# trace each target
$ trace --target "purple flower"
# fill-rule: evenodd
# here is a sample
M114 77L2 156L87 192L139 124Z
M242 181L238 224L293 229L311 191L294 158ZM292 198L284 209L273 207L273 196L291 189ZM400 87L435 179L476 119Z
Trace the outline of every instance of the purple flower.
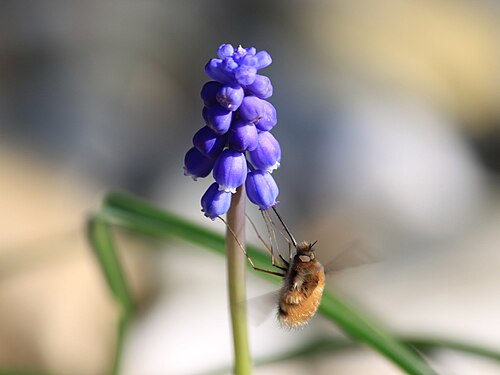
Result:
M197 149L193 147L186 154L184 160L184 176L190 176L196 181L200 177L206 177L211 171L214 166L214 160L208 158L201 153Z
M260 70L268 66L272 63L272 59L268 52L266 51L261 51L257 53L256 52L255 57L256 60L255 65L256 69Z
M235 193L237 188L242 185L245 181L247 173L247 161L243 153L227 149L226 148L217 159L213 168L213 176L216 182L220 185L219 189L230 192Z
M223 190L219 190L219 187L217 183L212 183L204 194L201 199L202 213L203 211L205 216L211 218L209 219L215 220L219 216L225 214L228 210L230 206L232 194Z
M260 207L260 209L265 210L277 204L276 199L279 193L278 186L269 172L261 170L256 170L249 173L248 174L245 184L247 195L250 201Z
M241 85L237 84L230 84L220 88L217 93L216 97L219 104L227 110L232 111L236 111L242 103L244 96L244 90Z
M216 97L216 96L219 91L223 86L221 83L214 81L210 81L206 83L205 83L201 90L200 95L206 107L211 107L217 104L218 104Z
M257 69L255 67L248 65L240 65L235 71L235 77L238 83L242 85L248 85L252 84L255 80L256 78Z
M257 73L255 81L252 84L247 86L247 90L252 94L262 99L266 99L272 96L273 92L273 87L270 80L267 76L259 75Z
M269 131L276 125L277 121L277 117L275 108L272 104L255 96L248 96L244 98L239 110L240 117L245 121L254 123L259 130L264 131Z
M275 169L279 168L281 159L281 149L279 144L275 137L271 133L267 132L261 132L258 136L258 144L257 148L249 152L250 159L252 163L255 167L259 169L266 170L271 173Z
M207 124L212 130L218 134L225 134L229 129L231 125L232 117L232 112L227 110L221 106L217 104L217 105L207 109L206 113L207 115Z
M227 69L226 65L222 59L217 59L213 58L207 63L205 67L205 71L207 75L216 81L223 83L230 83L234 78L234 74Z
M269 173L280 166L281 150L278 142L269 132L277 123L276 108L266 100L273 95L273 87L268 76L258 74L259 70L269 66L272 62L271 56L265 51L258 51L254 47L246 48L240 46L236 48L229 44L222 44L217 51L218 57L210 59L205 66L205 71L212 81L206 82L200 93L204 106L202 114L206 126L198 130L193 138L193 146L185 156L185 174L194 178L205 177L212 171L215 181L204 194L201 201L202 209L206 216L212 219L228 211L231 200L231 194L246 181L247 193L250 200L262 209L267 209L275 204L278 193L277 185Z
M255 124L258 129L262 131L268 131L272 129L277 123L277 116L275 107L270 103L262 99L262 112L260 118Z
M221 153L225 146L227 139L227 135L219 135L214 132L210 127L205 126L198 131L193 137L193 144L196 148L199 151L205 156L211 159L214 159Z
M222 59L232 57L232 56L234 53L234 49L232 45L230 44L222 44L218 49L218 56Z
M258 133L256 127L251 123L246 123L242 121L236 121L231 127L228 133L228 145L230 149L243 152L247 150L251 151L256 149L258 145Z
M239 113L241 118L246 121L254 123L260 119L263 112L263 101L255 96L246 96L243 101L240 107Z

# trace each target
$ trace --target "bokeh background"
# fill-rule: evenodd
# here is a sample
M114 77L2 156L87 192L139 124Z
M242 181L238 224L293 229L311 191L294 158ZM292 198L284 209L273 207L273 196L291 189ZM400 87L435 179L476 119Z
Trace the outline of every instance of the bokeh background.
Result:
M127 191L154 201L163 208L222 231L223 227L202 217L198 201L210 181L194 182L182 175L183 156L195 131L202 125L199 91L206 79L202 68L222 42L270 51L274 62L264 73L271 77L275 90L271 101L278 110L279 123L274 131L283 149L282 167L274 174L280 187L280 209L298 238L317 240L321 259L328 261L344 242L354 239L385 258L385 262L347 271L333 278L330 286L398 334L448 337L500 348L500 231L500 79L500 11L498 2L442 0L286 1L47 1L2 1L0 9L0 369L34 370L57 375L97 375L109 373L119 315L85 239L84 222L110 188ZM226 297L224 260L180 242L158 243L118 233L127 270L142 311L126 338L123 375L199 374L227 366L232 362ZM307 360L292 360L256 369L257 374L401 374L397 368L366 348L326 355ZM272 317L250 329L255 358L283 353L318 337L337 337L341 334L319 316L304 331L281 331ZM431 362L445 374L499 374L499 363L442 350ZM249 300L274 288L249 275Z

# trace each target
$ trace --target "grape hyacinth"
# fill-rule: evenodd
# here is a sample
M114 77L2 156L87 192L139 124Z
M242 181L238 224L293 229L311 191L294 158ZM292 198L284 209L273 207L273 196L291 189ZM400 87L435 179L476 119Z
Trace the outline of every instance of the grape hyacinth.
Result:
M240 185L245 184L247 195L250 201L264 210L276 205L279 191L271 173L280 166L281 154L280 145L270 131L277 123L277 115L274 106L266 100L272 95L273 89L270 79L256 72L270 65L272 60L268 52L240 46L236 48L229 44L222 44L218 49L218 58L211 58L205 67L205 71L212 80L204 84L200 94L204 104L202 115L206 125L197 131L193 138L193 147L187 153L184 160L184 174L195 179L208 176L211 171L216 182L210 185L201 200L202 210L206 216L212 219L227 212L230 206L232 195Z

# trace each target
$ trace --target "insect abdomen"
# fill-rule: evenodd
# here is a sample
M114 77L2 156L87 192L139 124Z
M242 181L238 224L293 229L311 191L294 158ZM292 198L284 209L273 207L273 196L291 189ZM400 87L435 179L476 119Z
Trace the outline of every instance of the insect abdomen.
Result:
M325 282L324 277L324 271L320 265L320 269L312 275L306 277L302 285L298 288L294 288L294 282L297 276L285 284L280 295L280 299L278 307L278 319L282 325L291 328L297 328L306 324L313 317L317 310L321 301L323 291ZM307 280L307 277L312 278L313 276L314 280Z

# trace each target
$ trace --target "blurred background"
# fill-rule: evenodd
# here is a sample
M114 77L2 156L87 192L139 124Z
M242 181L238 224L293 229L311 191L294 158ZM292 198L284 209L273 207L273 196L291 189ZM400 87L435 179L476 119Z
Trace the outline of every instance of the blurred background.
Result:
M195 131L203 125L199 92L206 78L202 67L222 42L265 49L273 56L273 64L262 73L272 78L279 121L274 131L283 149L282 166L274 175L280 187L280 210L299 239L318 240L319 257L326 263L347 240L357 239L367 248L385 256L385 262L343 272L332 279L330 287L398 334L447 337L500 348L500 251L500 79L500 11L498 1L408 0L231 2L219 1L71 1L4 1L0 3L0 257L0 369L34 370L56 375L94 375L109 374L119 315L85 239L84 222L109 189L127 191L153 201L163 208L223 231L223 226L202 217L198 200L211 181L194 182L182 175L183 158ZM142 311L126 338L123 375L200 374L230 365L232 354L226 298L224 260L180 242L154 243L119 232L118 237L137 299L142 302ZM292 360L257 368L256 374L401 374L400 370L366 347L306 360ZM318 315L306 329L296 332L280 330L273 318L251 328L252 349L256 358L280 354L319 337L340 337L340 333ZM484 359L443 350L431 359L436 368L446 374L500 374L500 365ZM249 301L274 289L250 274Z

